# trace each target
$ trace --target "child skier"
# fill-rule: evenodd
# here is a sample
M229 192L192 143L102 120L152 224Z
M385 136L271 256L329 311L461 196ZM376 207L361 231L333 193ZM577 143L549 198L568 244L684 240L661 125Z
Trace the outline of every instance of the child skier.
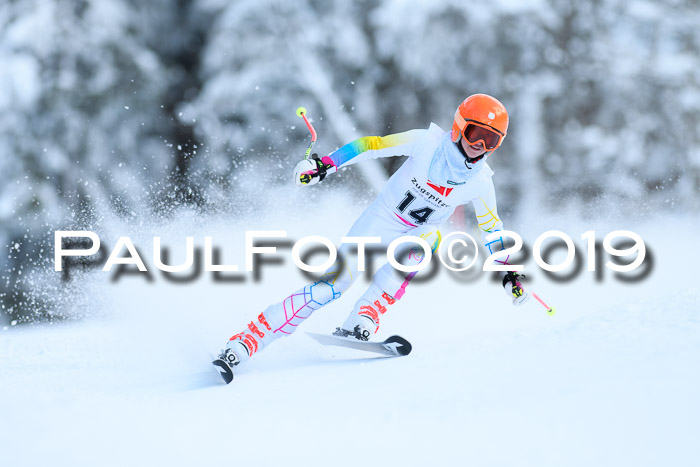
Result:
M420 237L427 241L433 251L439 247L440 233L436 228L450 216L457 206L472 202L478 224L484 236L503 229L503 224L498 216L491 169L485 159L501 145L507 133L509 117L502 103L489 95L475 94L465 99L455 112L452 131L444 131L432 122L428 130L418 129L382 137L363 137L349 143L320 160L317 156L297 163L294 173L295 184L299 186L315 184L323 180L328 173L367 159L404 155L409 157L386 183L378 197L355 222L348 233L348 237L379 236L385 244L404 235ZM278 338L292 333L311 313L341 296L358 276L358 265L349 253L350 245L343 244L339 250L338 261L319 280L289 295L281 302L271 305L252 320L244 331L232 336L214 364L226 370L222 374L227 383L233 378L232 369ZM370 285L354 306L352 311L335 335L366 341L378 330L381 315L404 295L406 287L416 272L400 275L387 263L376 272ZM523 304L530 296L521 286L517 272L503 273L503 285L515 305ZM409 254L405 265L418 264L423 256L419 254ZM501 239L486 244L490 252L504 248Z

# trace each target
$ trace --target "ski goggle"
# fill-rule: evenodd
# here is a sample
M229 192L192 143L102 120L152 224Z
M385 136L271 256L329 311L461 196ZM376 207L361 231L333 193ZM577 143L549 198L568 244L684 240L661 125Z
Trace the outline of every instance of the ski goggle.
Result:
M462 135L469 145L474 145L481 142L486 151L492 151L499 147L504 137L502 133L495 129L489 126L473 120L465 119L465 125L462 130Z

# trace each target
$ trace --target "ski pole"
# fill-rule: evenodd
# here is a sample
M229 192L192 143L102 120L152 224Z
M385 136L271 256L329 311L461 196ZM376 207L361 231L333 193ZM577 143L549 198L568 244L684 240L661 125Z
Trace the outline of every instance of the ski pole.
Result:
M313 177L320 176L322 181L327 174L335 173L337 171L337 167L333 165L325 165L320 159L317 154L313 154L311 157L318 165L318 173L311 175L307 174L301 175L301 183L309 183ZM306 116L306 108L302 107L298 107L296 112L299 117L303 118L311 135L311 141L305 153L304 160L308 160L313 146L317 138L317 134L313 126Z
M297 116L302 117L306 124L311 134L311 141L305 153L305 160L308 159L312 148L317 138L317 134L313 126L306 116L307 111L305 107L298 107L296 111Z
M531 291L530 292L539 303L544 306L547 310L547 312L550 316L555 314L557 312L556 311L553 307L549 307L537 294Z

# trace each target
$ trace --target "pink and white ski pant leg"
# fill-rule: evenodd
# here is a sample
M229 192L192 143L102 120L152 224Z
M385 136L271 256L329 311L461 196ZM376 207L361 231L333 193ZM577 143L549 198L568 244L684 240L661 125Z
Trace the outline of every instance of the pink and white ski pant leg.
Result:
M248 355L239 355L243 361L279 337L292 334L313 312L342 296L362 273L358 271L357 255L353 254L354 244L342 244L338 251L338 260L318 280L303 287L287 296L281 301L269 306L247 325L247 329L231 337L228 345L243 344ZM380 237L384 247L397 238L406 235L422 237L427 241L433 252L438 249L440 238L440 233L435 226L413 227L401 224L390 217L394 214L383 212L374 202L353 225L347 235L349 237ZM383 300L391 305L402 297L409 282L417 273L403 273L396 270L387 262L374 274L372 282L363 296L358 301L346 323L363 311L373 313L366 309L361 309L361 302ZM407 266L415 265L421 262L424 256L421 247L414 244L407 244L413 246L405 258L401 258L401 263ZM383 313L387 310L382 303L375 307L376 313Z

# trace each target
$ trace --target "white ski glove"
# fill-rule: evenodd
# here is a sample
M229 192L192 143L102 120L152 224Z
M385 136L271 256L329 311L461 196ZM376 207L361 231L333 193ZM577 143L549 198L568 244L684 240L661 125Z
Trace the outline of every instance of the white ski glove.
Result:
M336 167L328 157L324 157L322 161L318 156L318 154L314 153L311 159L306 159L301 161L295 166L294 173L295 186L313 185L323 180L328 173L332 173L336 171Z
M503 278L503 286L505 291L512 299L512 305L519 306L525 303L530 299L530 295L528 291L524 289L519 279L526 277L525 276L516 272L507 272Z
M321 181L317 175L317 167L315 162L309 159L305 159L297 163L294 169L294 180L296 186L313 185Z

